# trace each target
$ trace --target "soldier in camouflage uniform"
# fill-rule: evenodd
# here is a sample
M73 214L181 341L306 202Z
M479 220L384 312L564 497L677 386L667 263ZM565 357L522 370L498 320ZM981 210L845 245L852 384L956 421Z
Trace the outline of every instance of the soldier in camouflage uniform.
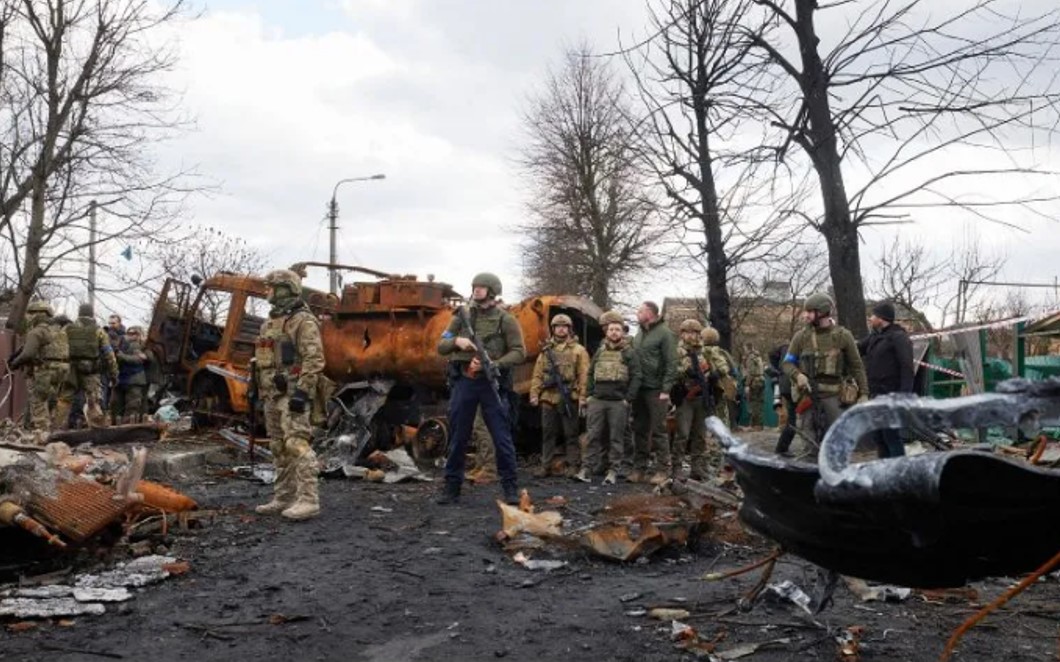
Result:
M711 440L709 447L706 435L705 421L708 416L726 409L721 381L729 372L729 364L719 347L704 344L702 340L703 325L695 319L688 319L681 323L678 350L678 383L675 387L675 394L682 396L676 402L676 427L673 446L674 477L678 477L684 453L688 451L690 462L690 476L695 480L705 480L717 474L721 461L721 450L716 441ZM702 393L702 386L696 379L696 372L691 361L697 361L700 372L711 390L709 397L715 407L709 412Z
M852 333L832 320L833 302L827 294L815 293L806 298L803 316L807 326L794 333L781 367L792 381L792 399L797 403L799 432L804 446L803 454L815 459L824 434L842 412L838 394L844 378L853 377L859 389L858 402L867 400L868 389L865 369ZM817 387L819 406L826 416L824 430L815 430L810 396L813 386ZM798 406L804 399L806 404Z
M751 342L746 342L744 346L743 369L745 384L745 394L749 415L750 426L755 429L762 430L763 399L765 380L765 364L760 354Z
M305 520L316 516L320 513L317 457L310 444L312 436L310 419L312 403L325 364L319 322L301 296L301 278L291 270L275 270L266 275L267 298L272 307L260 331L255 350L258 386L264 405L264 410L276 474L273 499L269 502L256 507L256 512L263 514L280 514L289 520Z
M25 369L27 374L27 389L30 400L30 425L35 434L37 444L45 443L55 417L50 405L66 378L69 367L68 360L69 354L66 336L57 325L52 324L53 313L51 308L45 301L33 301L28 306L26 312L29 329L19 354L10 363L11 369Z
M552 336L541 349L534 366L529 394L530 406L541 406L541 423L542 445L541 466L533 473L537 477L547 477L551 473L561 436L566 456L567 476L585 482L589 482L588 469L581 467L581 453L579 441L579 414L584 411L590 356L572 332L573 324L571 318L564 314L557 314L551 321ZM565 412L562 396L557 380L557 371L559 380L564 384L569 395L569 411ZM549 352L555 362L555 367L550 363Z
M445 470L445 484L436 502L443 504L458 503L463 480L467 448L476 412L481 406L482 415L494 444L503 497L507 503L518 503L517 468L509 407L508 395L512 389L512 369L525 359L525 348L521 329L515 317L497 306L497 297L502 293L500 279L492 273L479 273L472 279L472 300L469 306L468 317L477 337L498 372L499 394L494 390L492 382L477 355L468 330L460 315L455 314L437 346L439 354L449 358L448 373L451 391L449 405L450 445Z
M96 323L92 304L80 304L77 321L64 328L69 346L70 368L69 374L60 391L56 407L56 424L65 424L77 392L83 392L86 409L86 420L91 428L106 425L106 417L101 406L102 398L101 372L108 375L112 384L116 382L118 375L118 364L108 334Z
M627 468L631 458L625 457L625 438L629 425L629 405L639 390L640 378L640 363L626 335L623 317L617 311L609 311L600 316L599 322L605 333L605 338L593 356L589 367L586 388L587 404L588 449L583 469L587 468L597 475L607 469L603 484L615 484L620 469Z
M733 358L728 352L719 346L720 334L713 326L705 326L700 334L704 346L724 359L729 369L722 372L719 382L723 397L716 399L716 406L714 415L727 425L731 427L733 419L732 414L732 408L736 401L737 387L737 382L732 373L732 369L735 365Z
M146 372L148 359L143 342L142 329L136 325L127 329L116 351L116 356L118 367L118 380L111 399L111 411L117 423L136 423L141 422L145 407L148 380Z

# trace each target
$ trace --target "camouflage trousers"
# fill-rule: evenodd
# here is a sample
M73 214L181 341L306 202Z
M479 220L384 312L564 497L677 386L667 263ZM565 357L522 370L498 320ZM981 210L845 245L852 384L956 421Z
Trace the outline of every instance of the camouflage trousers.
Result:
M34 367L32 373L27 379L27 389L29 396L30 429L45 435L51 430L54 417L50 403L57 398L60 388L66 379L69 367L67 363L49 361Z
M764 390L764 382L759 380L754 380L749 383L748 390L748 400L747 405L749 416L749 422L752 427L762 427L763 423L763 410L764 404L763 400Z
M111 399L111 412L116 422L122 418L138 423L143 417L146 401L146 393L148 386L144 384L119 384L112 390Z
M288 396L284 394L266 398L264 408L266 428L270 441L269 448L278 466L279 460L288 461L296 460L311 451L312 428L310 422L310 412L294 413L289 411Z
M686 453L688 454L692 476L697 479L706 479L716 476L722 465L722 453L719 445L715 440L707 438L705 426L707 415L706 407L701 399L683 401L677 408L675 418L676 427L672 450L674 472L677 472Z
M490 471L495 471L496 461L494 445L483 418L480 407L475 416L472 431L472 444L475 454L475 468Z
M102 398L102 386L100 373L94 372L82 372L74 368L70 371L69 376L60 389L55 411L54 424L57 429L65 428L69 417L72 404L78 392L83 392L87 411L87 421L90 426L97 427L104 425L106 421L101 404Z

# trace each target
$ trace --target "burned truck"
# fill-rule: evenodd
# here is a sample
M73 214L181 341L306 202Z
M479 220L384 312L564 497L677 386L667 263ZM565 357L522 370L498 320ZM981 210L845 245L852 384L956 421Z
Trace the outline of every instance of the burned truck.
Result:
M302 297L320 321L326 362L325 371L334 388L323 400L331 405L318 411L319 423L334 435L355 433L363 440L370 435L383 448L396 436L413 441L414 456L441 452L448 438L445 416L448 394L444 358L436 354L436 343L465 299L448 284L411 275L395 275L361 267L308 262L292 265L291 269L305 276L309 267L335 268L369 277L344 286L339 296L304 287ZM248 400L249 365L259 330L268 313L264 277L223 272L188 283L168 278L155 305L147 342L162 366L172 389L185 395L197 422L245 422L251 409ZM533 363L550 332L549 319L560 312L572 317L577 335L591 353L604 337L597 320L602 311L588 299L579 296L549 295L528 298L508 307L521 326L527 349L527 359L514 370L514 389L519 401L511 403L523 444L534 444L536 416L525 416Z

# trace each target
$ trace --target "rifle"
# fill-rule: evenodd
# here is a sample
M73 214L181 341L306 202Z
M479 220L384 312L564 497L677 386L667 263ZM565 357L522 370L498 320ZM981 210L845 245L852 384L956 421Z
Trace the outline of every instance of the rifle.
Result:
M257 407L260 395L259 388L259 376L256 358L251 358L249 364L249 379L247 393L248 404L249 408L248 417L248 453L251 464L254 462L255 440L257 421Z
M559 392L561 397L561 403L563 414L568 418L574 417L574 409L572 405L572 398L569 388L559 373L552 347L547 341L542 347L548 361L550 368L551 379L544 386L555 386Z
M499 376L499 368L489 356L484 345L478 337L471 322L466 307L462 306L457 311L457 316L469 334L469 338L475 347L475 353L497 399L498 404L502 411L507 411L507 406L500 393ZM474 374L468 376L474 377Z
M713 370L709 377L703 373L702 367L700 364L700 356L698 350L694 353L689 355L693 377L701 390L701 397L708 416L713 415L715 408L713 389L714 383L717 379Z
M816 355L803 356L804 363L801 367L802 371L807 377L810 384L809 406L806 406L806 398L804 397L796 408L797 413L801 414L811 408L811 424L816 437L815 443L819 446L823 439L828 427L826 414L821 404L821 398L818 383L816 368Z

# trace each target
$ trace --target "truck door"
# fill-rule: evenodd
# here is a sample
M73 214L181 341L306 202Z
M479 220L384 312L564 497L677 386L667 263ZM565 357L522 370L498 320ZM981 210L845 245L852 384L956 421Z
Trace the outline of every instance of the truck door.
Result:
M189 318L190 297L192 289L191 284L172 278L167 278L156 301L148 333L148 342L160 360L166 365L172 366L180 363L181 348Z

